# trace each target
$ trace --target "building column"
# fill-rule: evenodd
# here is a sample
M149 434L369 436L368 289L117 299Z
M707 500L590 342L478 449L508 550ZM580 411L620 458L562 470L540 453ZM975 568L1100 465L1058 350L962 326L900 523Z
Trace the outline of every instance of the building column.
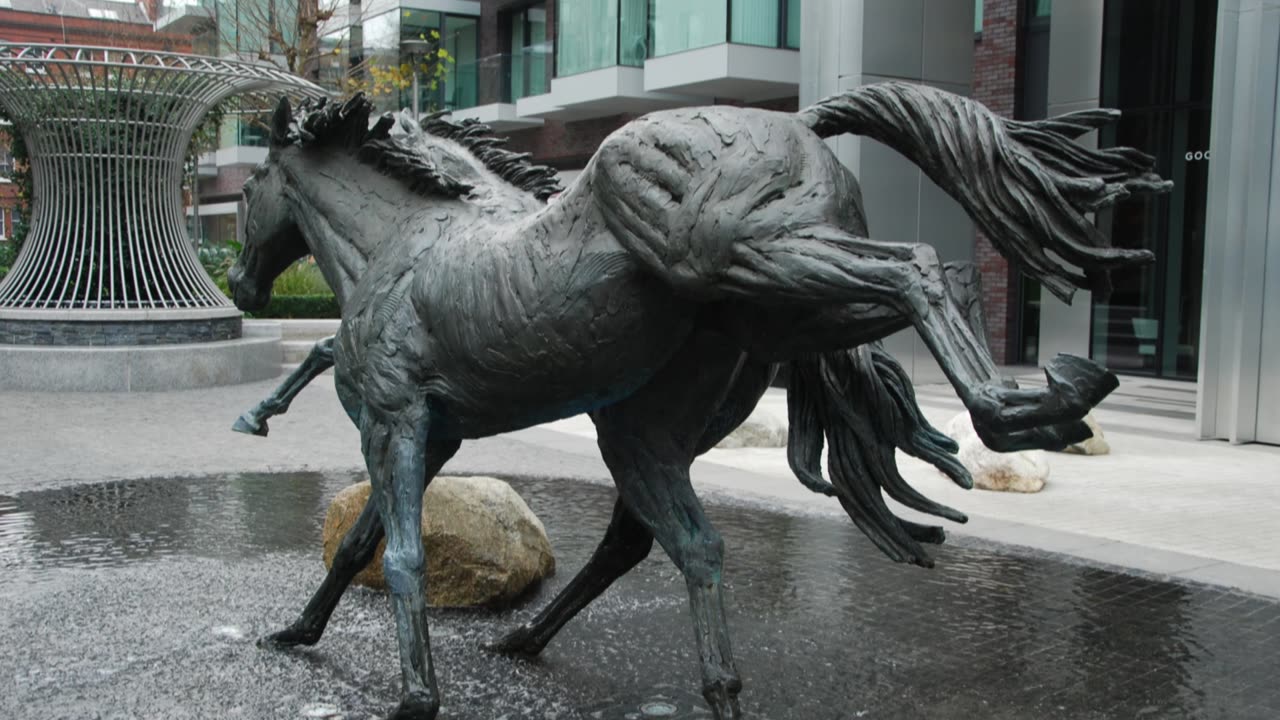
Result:
M1104 0L1074 0L1070 2L1054 3L1050 27L1049 74L1047 93L1049 117L1071 112L1099 107L1100 99L1104 9ZM1090 354L1092 299L1090 291L1078 290L1070 306L1047 292L1041 292L1040 307L1040 334L1038 360L1043 366L1061 352L1088 358ZM1086 146L1096 147L1097 133L1091 133L1079 141Z
M1208 193L1197 412L1198 429L1202 438L1280 443L1280 301L1280 111L1280 0L1219 0L1215 54L1210 171Z
M974 40L974 2L948 0L805 0L802 7L801 83L799 103L802 108L826 96L863 85L891 80L906 80L969 96L972 81ZM944 261L973 259L973 224L963 209L906 159L875 141L843 136L829 141L840 159L860 180L871 237L882 241L932 244ZM943 382L945 377L913 330L887 338L886 344L917 382Z

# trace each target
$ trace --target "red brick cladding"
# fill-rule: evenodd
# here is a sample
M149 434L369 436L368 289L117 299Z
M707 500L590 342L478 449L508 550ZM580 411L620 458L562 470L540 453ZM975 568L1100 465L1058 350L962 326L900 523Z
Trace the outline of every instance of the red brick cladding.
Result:
M37 44L48 43L122 47L186 53L191 53L191 40L189 36L154 32L150 24L137 24L91 18L73 17L0 9L0 41Z
M981 38L975 43L973 97L1001 116L1014 117L1016 98L1018 25L1020 0L985 0ZM1016 316L1011 310L1016 297L1008 264L979 230L975 245L975 260L981 270L983 283L983 307L986 318L988 341L993 357L999 362L1009 363L1015 360L1011 339L1014 335L1012 323Z

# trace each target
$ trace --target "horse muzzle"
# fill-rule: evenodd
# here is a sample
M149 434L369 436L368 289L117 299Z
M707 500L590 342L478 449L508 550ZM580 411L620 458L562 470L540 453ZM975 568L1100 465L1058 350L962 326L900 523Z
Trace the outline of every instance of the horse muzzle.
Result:
M234 304L242 311L251 312L263 309L269 303L271 296L271 288L269 287L264 290L255 287L255 283L246 280L243 268L238 264L230 269L227 274L228 285Z

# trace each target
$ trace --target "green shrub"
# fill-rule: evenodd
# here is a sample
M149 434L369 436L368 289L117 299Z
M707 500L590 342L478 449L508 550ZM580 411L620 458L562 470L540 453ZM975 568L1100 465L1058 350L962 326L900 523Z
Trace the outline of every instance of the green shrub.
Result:
M318 267L314 262L307 258L293 264L277 277L273 285L273 294L278 295L294 296L333 295L332 291L325 281Z
M260 311L251 314L252 317L267 319L340 319L340 310L336 297L332 294L284 295L274 294L267 307Z

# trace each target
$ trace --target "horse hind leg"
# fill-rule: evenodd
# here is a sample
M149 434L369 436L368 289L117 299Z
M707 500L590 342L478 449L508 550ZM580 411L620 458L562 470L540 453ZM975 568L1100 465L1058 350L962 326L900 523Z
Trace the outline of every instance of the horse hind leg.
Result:
M984 341L977 336L966 314L948 291L942 267L932 247L871 241L830 226L812 226L794 235L742 243L721 287L729 293L758 301L769 298L822 307L833 302L872 302L894 307L915 327L973 417L975 427L988 445L1001 451L1031 447L1059 448L1090 435L1081 418L1118 384L1114 376L1099 366L1082 358L1059 356L1045 369L1050 382L1045 390L1018 390L1001 377Z
M722 538L706 516L690 482L689 469L716 412L724 405L745 358L724 337L710 332L697 334L649 384L623 401L594 412L601 453L617 485L620 502L660 545L685 577L700 661L703 694L718 719L741 718L737 697L742 686L732 655L721 582L724 548Z
M320 640L331 616L345 591L355 576L371 562L384 535L376 504L370 499L341 542L328 572L320 587L313 595L297 620L285 629L262 638L258 645L265 647L288 647L302 645L313 645Z
M637 519L620 499L615 504L612 517L604 538L584 567L556 597L533 618L486 647L492 651L531 657L537 656L568 622L619 579L648 556L653 545L653 534Z
M531 657L538 655L564 626L615 582L648 556L653 545L653 536L619 498L615 505L612 517L604 538L584 567L558 595L531 620L486 646L488 650ZM714 415L710 419L693 451L699 456L713 447L749 416L776 373L777 365L747 358L735 376L734 383Z

